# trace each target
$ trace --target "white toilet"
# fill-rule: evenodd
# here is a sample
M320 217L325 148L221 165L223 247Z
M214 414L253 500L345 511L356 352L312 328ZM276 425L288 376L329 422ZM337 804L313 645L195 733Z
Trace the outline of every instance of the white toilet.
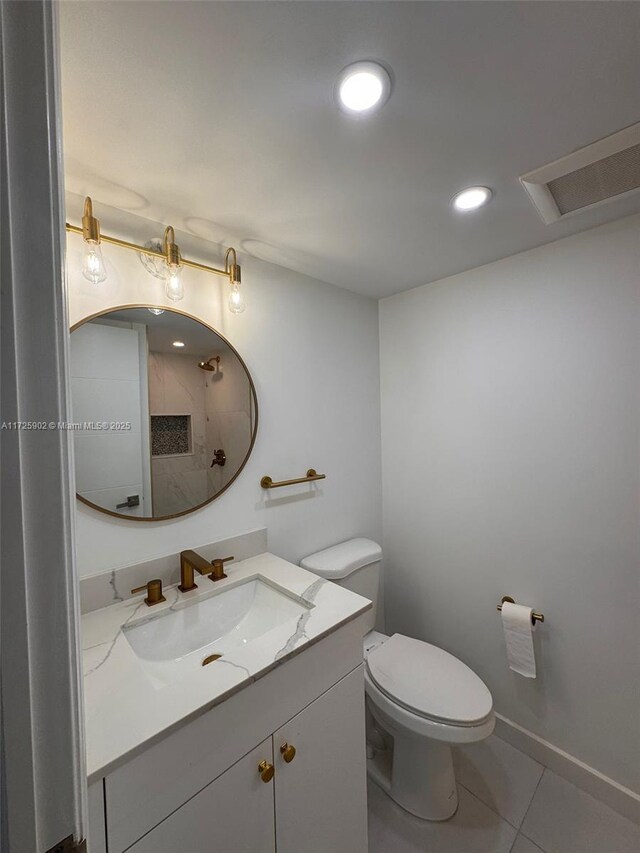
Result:
M430 820L446 820L457 810L458 798L452 761L451 744L481 741L491 734L495 724L492 697L484 682L467 666L451 654L433 645L398 634L389 637L375 630L382 554L381 547L369 539L353 539L309 556L301 562L302 567L370 599L375 606L367 615L364 642L366 705L376 725L387 737L368 725L368 773L399 805L416 816ZM392 739L392 749L384 749L384 743Z

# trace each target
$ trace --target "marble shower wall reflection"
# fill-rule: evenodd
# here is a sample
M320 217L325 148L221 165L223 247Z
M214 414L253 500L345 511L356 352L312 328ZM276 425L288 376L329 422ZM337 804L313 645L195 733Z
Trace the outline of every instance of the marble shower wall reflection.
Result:
M199 356L157 352L149 352L149 406L151 415L189 415L191 434L191 450L187 453L152 457L151 468L154 516L170 515L203 502L226 485L241 465L251 441L251 389L247 375L239 361L225 351L203 353ZM220 355L219 369L215 372L203 371L197 363ZM211 466L215 449L224 449L227 459L225 466Z
M217 492L225 486L241 465L251 441L252 428L251 411L251 390L247 375L240 362L236 359L225 358L225 353L213 353L221 358L218 372L205 372L205 430L206 444L212 458L214 449L222 448L227 456L225 466L208 467L207 472L209 493Z

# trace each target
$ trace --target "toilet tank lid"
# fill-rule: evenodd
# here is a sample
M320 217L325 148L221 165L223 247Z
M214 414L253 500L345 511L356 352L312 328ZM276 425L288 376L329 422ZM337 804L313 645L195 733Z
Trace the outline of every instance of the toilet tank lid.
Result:
M380 561L382 554L382 549L378 544L371 540L363 538L356 538L338 544L308 556L301 561L302 567L326 579L340 579L365 566Z

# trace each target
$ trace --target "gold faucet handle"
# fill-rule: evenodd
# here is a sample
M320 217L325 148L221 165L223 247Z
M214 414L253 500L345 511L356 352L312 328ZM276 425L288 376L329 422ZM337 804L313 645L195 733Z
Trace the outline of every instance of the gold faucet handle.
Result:
M212 571L209 578L213 581L217 581L226 578L227 576L224 571L224 563L234 560L234 555L226 558L218 558L211 561Z
M163 594L162 581L161 579L152 579L145 584L131 590L131 594L135 594L146 590L147 595L144 600L148 607L166 601L166 599Z

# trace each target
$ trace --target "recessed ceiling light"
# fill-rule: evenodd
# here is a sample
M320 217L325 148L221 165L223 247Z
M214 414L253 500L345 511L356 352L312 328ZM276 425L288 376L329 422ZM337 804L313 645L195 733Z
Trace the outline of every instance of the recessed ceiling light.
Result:
M486 204L491 198L493 193L490 188L482 186L475 186L463 190L454 196L452 203L456 210L462 212L467 212L475 210Z
M340 73L337 83L337 97L339 105L345 112L356 115L368 115L379 109L389 97L391 89L391 79L386 69L377 63L369 61L360 61L348 66Z
M181 348L185 346L185 345L183 341L181 341L177 340L173 342L173 346L179 348Z

